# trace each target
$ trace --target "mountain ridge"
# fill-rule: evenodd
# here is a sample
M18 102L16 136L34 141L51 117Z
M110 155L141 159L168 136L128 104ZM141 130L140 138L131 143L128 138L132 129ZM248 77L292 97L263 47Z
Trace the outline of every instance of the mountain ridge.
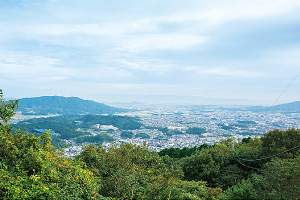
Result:
M125 111L126 110L110 106L90 100L84 100L78 97L74 97L52 96L40 96L42 97L37 97L25 98L19 99L19 109L17 109L23 113L21 114L28 115L38 115L59 114L112 114Z
M258 111L256 112L265 111L275 111L292 112L300 112L300 101L296 101L288 103L287 103L275 105L273 106L254 106L247 108L251 111Z

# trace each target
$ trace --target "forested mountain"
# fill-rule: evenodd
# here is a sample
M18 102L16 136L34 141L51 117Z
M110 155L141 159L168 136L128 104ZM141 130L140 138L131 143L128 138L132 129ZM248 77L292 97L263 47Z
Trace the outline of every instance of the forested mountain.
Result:
M295 112L299 113L300 111L300 101L296 101L296 102L287 103L285 104L281 104L273 106L253 106L248 108L248 110L259 112L266 111L274 111L291 112Z
M122 112L126 109L122 109L108 106L104 104L89 100L84 100L77 97L72 97L50 96L42 96L44 97L25 98L19 99L19 107L18 111L22 111L22 114L38 115L59 114L112 114L118 112Z

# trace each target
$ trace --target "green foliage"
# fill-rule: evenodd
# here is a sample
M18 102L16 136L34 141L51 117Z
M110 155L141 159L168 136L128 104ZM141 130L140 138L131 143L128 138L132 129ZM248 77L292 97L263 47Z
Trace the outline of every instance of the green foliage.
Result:
M59 138L66 139L71 139L83 135L83 133L75 130L78 128L91 128L94 124L107 125L112 125L122 130L130 130L139 129L142 124L132 117L114 116L86 115L88 116L74 115L68 115L66 116L61 116L45 118L37 118L25 121L20 122L13 126L15 131L21 129L28 132L32 132L35 129L50 129L60 134ZM79 121L82 123L75 123L75 121Z
M262 169L259 173L253 175L250 180L252 181L254 188L259 199L296 199L300 197L300 156L293 159L274 159L270 162L266 163Z
M8 134L11 130L11 126L8 125L8 123L15 113L17 108L18 108L18 101L16 100L11 100L8 102L5 101L3 97L3 93L1 89L0 90L0 131L1 131Z
M213 188L207 187L207 183L203 181L179 181L175 183L175 189L179 194L176 199L175 197L174 199L196 200L205 199L217 199L215 198L222 194L222 189L220 188Z
M187 128L189 129L185 132L188 134L191 134L200 135L204 133L206 133L206 129L204 128L192 127L194 128Z
M1 181L0 186L0 196L5 199L55 199L72 199L76 198L85 199L91 199L96 193L98 186L91 172L82 168L82 166L65 158L60 156L51 145L51 138L48 131L39 137L35 137L33 134L29 135L25 132L18 131L15 135L6 136L0 133L0 161L1 165L0 172Z
M167 137L168 136L176 135L185 134L181 131L177 130L171 130L169 128L166 132Z
M212 148L204 149L193 154L180 160L184 174L184 178L189 181L193 180L197 181L204 180L208 182L209 186L226 188L231 185L235 183L240 182L247 174L236 166L235 152L231 149L231 145L227 144L227 142L222 142L224 143L219 143L213 146Z
M242 141L244 143L249 143L251 141L251 137L247 137L249 138L243 138Z
M255 137L254 139L250 138L244 138L242 141L242 142L235 143L235 151L239 158L245 159L248 160L253 160L265 157L263 153L264 153L262 149L262 142L261 138ZM268 161L269 160L263 160L256 162L251 162L243 161L244 160L240 161L250 167L259 168L261 168L264 163ZM242 165L238 162L237 163L240 167L240 168L250 172L251 168L248 168Z
M130 144L123 144L120 148L112 147L108 152L100 146L97 147L93 145L85 146L84 151L76 158L79 160L85 162L87 166L97 178L102 180L101 182L102 186L99 192L102 195L109 197L125 199L167 199L171 185L174 183L174 179L180 175L180 171L166 168L165 166L155 152L151 152L146 146L138 146Z
M1 106L0 115L4 122L0 131L0 197L3 199L91 199L97 196L98 185L91 172L82 168L82 164L70 161L63 157L61 157L51 144L51 138L48 130L37 138L32 134L28 134L20 130L13 134L7 127L8 119L11 118L15 111L13 111L17 106L17 102L12 102L8 104L1 100ZM1 97L2 99L2 90Z
M183 147L182 149L178 148L168 148L164 149L157 153L161 156L163 156L167 155L172 158L181 158L185 157L190 156L197 151L200 151L201 149L210 148L210 146L206 144L203 144L198 147L191 147L193 148Z
M18 123L13 125L13 130L16 131L20 129L29 132L35 132L34 129L50 129L60 134L57 136L52 136L53 140L53 145L58 148L65 146L65 142L61 139L76 139L76 143L82 143L89 142L96 143L100 144L105 141L110 142L114 140L113 138L105 134L100 134L96 136L86 136L91 134L87 132L77 131L78 128L91 128L93 124L108 125L112 125L117 127L120 129L137 129L141 127L141 123L136 120L135 118L118 116L108 116L90 115L86 116L76 115L69 115L65 116L61 116L45 118L37 118L24 121ZM40 135L40 133L35 133L36 137ZM81 123L76 123L77 120Z
M139 138L146 139L150 138L150 136L148 134L144 133L139 133L135 135L135 138Z
M81 127L85 128L89 128L93 125L95 124L106 125L112 125L122 130L131 130L138 129L143 125L134 118L125 116L116 116L112 115L110 116L92 115L88 115L81 118L80 121L82 121Z
M281 130L273 130L266 134L261 138L262 142L262 149L263 151L265 156L268 156L276 154L282 152L300 145L300 130L292 129L290 129L285 131ZM286 153L279 156L281 158L293 158L299 155L299 150L300 148L299 148L292 151Z
M89 136L79 137L76 139L76 143L93 143L102 144L104 142L110 142L115 140L110 136L106 134L100 133L102 134L100 134L93 136Z
M252 174L249 179L246 180L233 186L224 192L224 195L222 195L222 199L295 199L299 198L300 194L300 172L299 168L300 164L300 157L293 159L275 159L270 162L266 163L261 170L256 173Z
M62 140L56 136L51 136L52 139L51 144L58 149L60 148L64 148L68 146L68 144L63 140Z
M238 153L239 157L252 158L250 159L258 158L262 156L262 142L261 138L256 137L252 139L253 138L249 137L247 138L243 138L241 142L237 143L235 143L235 150L239 152Z
M222 195L221 199L234 200L244 199L245 200L250 200L257 199L256 196L255 190L252 183L251 184L250 180L241 180L243 181L239 184L233 186L227 190L225 191L224 195ZM273 198L276 199L278 198Z
M132 139L134 135L132 132L128 131L124 131L121 133L121 137L124 139L128 139L126 138Z
M46 121L43 121L35 123L22 122L17 124L13 125L14 130L22 129L23 130L29 132L33 132L35 128L36 129L50 129L56 132L57 133L59 133L59 138L64 139L70 139L78 137L83 135L83 133L79 131L75 131L76 127L75 125L68 122L61 122L51 121L46 119L42 119Z
M112 146L107 153L101 146L97 147L90 145L86 146L83 152L79 155L77 159L84 161L89 168L96 175L102 179L102 186L100 190L100 194L107 197L111 197L125 199L168 199L169 195L174 199L181 199L181 190L176 188L176 182L178 182L181 175L181 171L180 168L170 168L165 165L161 157L158 156L156 152L151 152L145 144L142 146L138 146L130 144L124 144L119 148Z
M182 131L176 130L171 130L166 127L162 128L164 127L155 127L147 126L144 128L151 129L156 129L164 133L169 136L173 135L177 135L184 134Z

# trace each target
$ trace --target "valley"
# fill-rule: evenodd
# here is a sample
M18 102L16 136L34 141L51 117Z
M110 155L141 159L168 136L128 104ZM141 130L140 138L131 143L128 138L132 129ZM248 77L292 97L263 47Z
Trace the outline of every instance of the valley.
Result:
M98 145L102 145L105 149L109 149L112 143L118 147L123 143L130 143L140 145L146 143L151 150L158 152L166 148L178 148L199 146L203 144L213 144L231 137L239 140L250 137L259 137L271 130L277 129L286 130L290 128L300 128L300 112L270 111L261 111L257 112L248 110L247 106L194 106L172 105L148 105L140 104L135 106L122 104L118 107L128 107L129 112L117 113L113 115L58 115L40 116L33 118L35 116L26 115L25 117L20 114L15 117L13 128L16 130L20 128L25 131L30 132L36 132L35 129L50 129L59 134L53 137L53 144L57 147L65 147L65 156L70 157L77 155L82 151L82 146L91 143Z

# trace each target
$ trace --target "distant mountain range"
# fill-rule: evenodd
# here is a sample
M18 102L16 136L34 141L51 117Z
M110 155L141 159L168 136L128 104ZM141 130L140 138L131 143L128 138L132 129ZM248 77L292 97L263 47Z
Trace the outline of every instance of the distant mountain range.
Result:
M123 112L126 110L109 106L104 104L89 100L84 100L77 97L73 97L51 96L42 96L44 97L23 98L19 100L19 107L18 111L22 111L22 114L33 115L37 115L60 114L113 114L119 112Z
M300 112L300 101L296 101L296 102L287 103L285 104L281 104L273 106L253 106L248 108L248 110L256 112L267 111L274 111L291 112Z
M122 103L129 103L136 102L144 104L156 104L177 105L179 104L184 105L257 105L265 103L263 102L257 102L256 100L238 99L233 99L213 98L201 96L178 95L140 95L118 94L107 94L99 93L93 95L91 99L100 100L106 103L112 104L117 103L117 104Z

